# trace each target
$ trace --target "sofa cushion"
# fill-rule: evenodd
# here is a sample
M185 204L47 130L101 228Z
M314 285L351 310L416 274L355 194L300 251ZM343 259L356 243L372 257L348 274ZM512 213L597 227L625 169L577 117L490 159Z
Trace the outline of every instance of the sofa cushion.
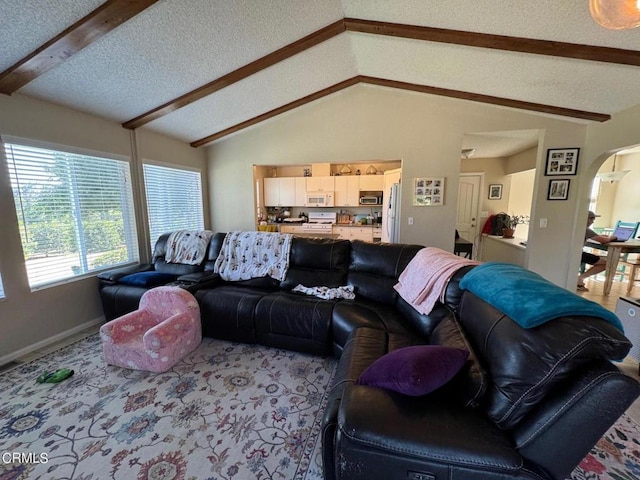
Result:
M449 313L434 329L430 338L430 343L455 348L463 349L469 352L469 356L464 366L452 381L448 383L444 390L449 398L469 408L478 408L487 388L487 377L486 372L479 361L473 348L453 313Z
M380 244L355 240L351 243L350 260L347 283L355 287L358 296L378 302L394 305L399 295L393 288L400 274L417 252L424 247L416 245L394 244Z
M127 275L119 279L119 282L123 284L145 287L149 288L159 286L171 282L178 277L174 274L164 273L152 271L145 272L140 272Z
M332 351L331 332L331 319L334 306L338 300L325 300L303 294L291 293L279 291L268 294L261 298L255 307L254 322L257 342L263 345L323 355L327 355Z
M338 302L333 309L331 330L334 346L340 350L346 343L352 332L359 328L366 327L413 338L419 336L408 328L401 313L392 306L360 298L355 301L346 300ZM417 343L428 343L424 340Z
M338 240L315 238L294 237L292 241L289 260L289 266L286 277L280 284L281 289L290 290L300 284L306 287L314 287L318 286L335 287L346 285L346 279L348 264L350 244L349 240Z
M613 360L625 357L632 344L615 326L597 317L577 316L559 317L534 328L524 329L509 317L467 290L463 295L459 311L460 323L474 349L483 360L485 366L492 378L482 405L486 412L502 429L512 429L549 394L564 383L576 371L591 363L596 359Z
M467 360L469 352L465 350L437 345L423 345L421 346L411 346L395 350L381 357L372 363L359 377L356 383L395 391L406 395L415 396L425 395L441 387L454 377Z
M177 263L167 263L165 259L167 251L167 241L172 232L168 232L161 235L155 243L152 259L155 271L163 273L174 274L177 276L181 275L185 275L201 271L204 269L205 258L201 264L197 265L192 265Z

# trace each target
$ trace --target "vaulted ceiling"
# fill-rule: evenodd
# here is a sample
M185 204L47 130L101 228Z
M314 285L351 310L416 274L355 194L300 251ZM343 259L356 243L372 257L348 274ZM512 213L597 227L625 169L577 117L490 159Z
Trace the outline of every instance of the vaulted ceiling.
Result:
M0 33L0 93L34 97L119 122L126 128L146 127L199 147L322 97L357 84L410 90L556 115L585 122L604 122L612 115L640 103L640 30L612 31L603 29L590 18L586 1L525 0L213 0L48 0L0 0L3 18Z

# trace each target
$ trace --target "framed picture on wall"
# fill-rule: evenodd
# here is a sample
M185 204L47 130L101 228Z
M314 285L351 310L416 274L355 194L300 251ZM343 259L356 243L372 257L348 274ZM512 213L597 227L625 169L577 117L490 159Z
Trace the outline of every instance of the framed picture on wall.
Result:
M501 199L502 197L502 193L503 185L501 184L490 184L489 186L489 190L488 199L490 200Z
M570 180L568 179L563 179L561 180L550 180L549 183L548 193L547 200L567 200L568 196Z
M413 199L413 206L442 206L444 203L444 187L445 177L427 177L425 178L414 178Z
M579 152L580 148L569 148L565 149L547 149L547 156L545 174L546 176L560 175L564 176L577 174Z

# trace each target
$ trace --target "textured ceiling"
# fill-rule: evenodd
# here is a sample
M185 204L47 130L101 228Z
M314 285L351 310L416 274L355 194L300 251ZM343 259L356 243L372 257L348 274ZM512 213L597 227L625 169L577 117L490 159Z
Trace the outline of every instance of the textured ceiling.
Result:
M23 86L15 93L42 99L123 123L142 115L342 19L349 18L632 50L640 50L640 29L629 31L608 31L596 25L589 16L586 1L538 0L534 2L507 0L321 0L160 0L56 67ZM379 35L346 31L148 123L144 127L193 143L352 78L366 76L570 109L611 115L640 103L640 67ZM63 2L34 0L0 0L3 22L0 31L0 72L5 70L102 4L97 0L67 0ZM533 133L525 143L519 134L500 137L525 149L536 139Z

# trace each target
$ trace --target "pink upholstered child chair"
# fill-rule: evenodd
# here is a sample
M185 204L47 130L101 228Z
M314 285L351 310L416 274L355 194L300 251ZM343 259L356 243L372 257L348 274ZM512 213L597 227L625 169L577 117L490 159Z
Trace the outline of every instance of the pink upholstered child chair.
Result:
M169 369L201 343L202 338L199 306L195 298L187 291L178 287L162 286L147 291L140 300L139 309L115 319L103 325L100 330L105 359L108 364L126 368L156 372L163 372Z

